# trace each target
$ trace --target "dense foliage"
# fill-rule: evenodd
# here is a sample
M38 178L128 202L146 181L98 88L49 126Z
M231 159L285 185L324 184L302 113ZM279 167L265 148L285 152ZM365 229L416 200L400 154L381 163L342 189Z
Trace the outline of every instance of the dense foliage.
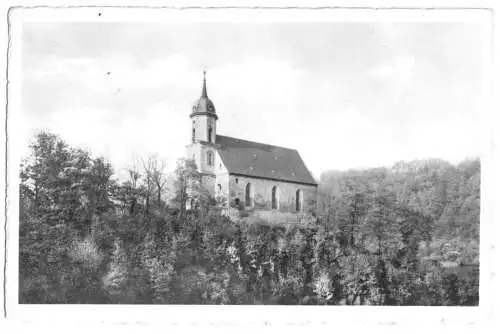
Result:
M207 198L194 210L185 211L186 188L196 186L188 181L196 177L196 169L188 162L181 162L175 173L177 181L174 203L179 210L174 210L165 202L166 178L163 172L164 164L153 158L142 162L142 169L131 167L129 181L121 182L114 180L112 166L100 158L93 158L88 152L70 147L54 134L42 132L33 141L31 154L21 165L20 206L20 303L123 303L190 304L428 305L478 305L479 196L480 166L477 159L454 166L442 161L427 161L396 164L392 170L383 168L370 170L326 173L321 178L318 219L313 223L282 225L230 220L215 208L216 201Z

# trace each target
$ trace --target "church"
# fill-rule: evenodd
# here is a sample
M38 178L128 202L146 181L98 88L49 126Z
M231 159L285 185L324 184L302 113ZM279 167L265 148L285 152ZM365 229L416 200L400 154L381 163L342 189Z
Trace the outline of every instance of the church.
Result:
M273 211L283 213L295 213L314 214L316 210L317 196L317 184L305 164L297 150L250 141L217 134L217 125L218 117L214 103L208 96L206 80L204 71L203 85L200 98L194 103L190 115L192 127L191 142L187 147L187 158L194 161L201 176L201 183L204 189L214 198L224 198L224 206L250 212L261 211ZM188 207L194 204L197 196L191 192L189 196Z

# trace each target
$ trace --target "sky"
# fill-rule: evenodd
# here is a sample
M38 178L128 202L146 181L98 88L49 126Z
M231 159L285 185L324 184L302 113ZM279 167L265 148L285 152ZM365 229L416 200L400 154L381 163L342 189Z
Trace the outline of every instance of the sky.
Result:
M486 93L484 61L488 55L488 26L475 23L341 23L337 22L269 23L143 23L82 22L78 23L24 23L22 39L22 106L24 123L30 136L40 129L51 130L72 145L83 147L110 160L119 176L131 165L134 158L156 154L167 161L170 170L174 170L177 159L185 156L185 148L190 142L190 108L201 92L203 69L207 69L207 89L218 113L217 133L254 141L297 149L308 167L317 179L323 171L390 166L397 161L440 157L453 163L480 155L482 129L479 116Z

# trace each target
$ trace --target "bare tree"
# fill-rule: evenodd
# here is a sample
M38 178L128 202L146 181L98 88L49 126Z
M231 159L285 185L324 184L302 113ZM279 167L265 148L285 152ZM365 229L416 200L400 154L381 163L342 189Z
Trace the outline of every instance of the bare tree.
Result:
M150 203L150 199L154 184L153 181L153 163L154 159L153 156L149 156L147 160L145 161L142 157L141 160L144 171L144 173L145 179L144 177L145 189L145 206L144 215L147 217L149 213Z
M146 214L150 207L150 199L154 191L156 196L156 200L157 206L160 212L162 211L162 195L165 190L167 182L167 178L165 174L165 169L167 165L165 160L159 159L157 155L150 155L147 160L141 159L145 174L146 200Z
M129 175L130 181L129 179L130 183L131 190L130 188L129 192L132 198L130 207L129 212L131 214L135 211L137 203L137 195L138 183L141 177L141 175L139 172L135 158L134 161L131 167L127 169L127 171Z
M166 188L167 178L164 171L166 167L166 161L162 159L161 160L155 159L153 166L153 176L152 174L154 184L156 188L157 196L157 203L159 211L162 212L162 201L161 197Z

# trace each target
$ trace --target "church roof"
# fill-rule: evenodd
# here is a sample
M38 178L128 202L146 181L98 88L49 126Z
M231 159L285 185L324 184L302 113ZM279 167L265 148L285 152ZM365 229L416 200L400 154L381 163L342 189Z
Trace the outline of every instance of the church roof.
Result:
M216 111L215 108L214 104L211 99L209 99L207 92L206 84L205 71L204 73L202 92L200 98L195 101L192 108L192 112L190 116L207 114L213 116L217 119Z
M216 135L216 144L224 164L230 173L245 176L291 182L310 185L318 185L305 165L297 150L239 139L225 136Z

